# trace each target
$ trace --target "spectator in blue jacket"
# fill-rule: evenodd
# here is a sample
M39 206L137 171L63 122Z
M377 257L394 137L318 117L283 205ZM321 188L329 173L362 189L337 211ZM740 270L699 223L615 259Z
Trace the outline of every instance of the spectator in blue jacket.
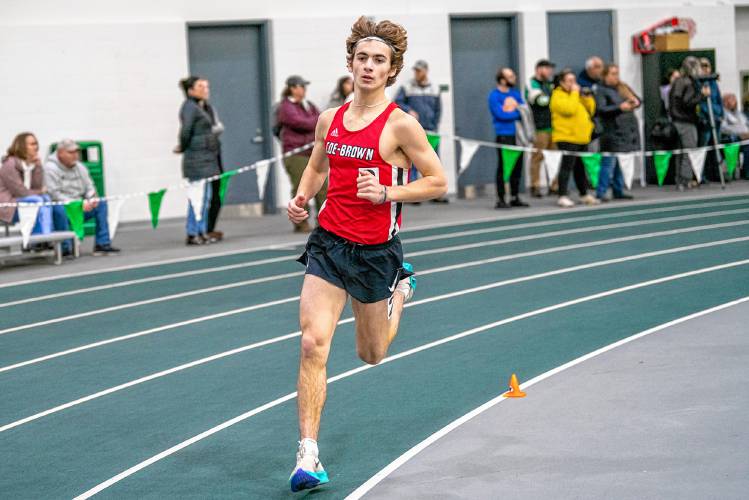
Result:
M496 143L507 145L516 145L516 121L521 119L519 108L524 102L520 92L516 87L517 77L512 69L503 67L499 69L496 76L497 86L489 93L488 102L496 137ZM502 209L513 207L525 207L529 206L519 198L519 187L523 162L523 154L518 158L509 179L512 199L508 205L505 199L504 168L501 148L498 148L498 165L496 177L497 200L495 208Z
M405 85L399 88L395 101L401 109L415 117L426 131L438 131L441 114L441 100L438 87L429 80L428 73L429 69L427 61L419 60L413 66L414 77Z
M404 111L415 117L426 131L437 132L441 115L441 99L438 87L433 84L428 78L429 67L427 62L423 60L417 60L413 67L414 77L407 84L400 87L395 99L396 104ZM409 171L409 181L414 181L418 176L416 168L412 166ZM431 201L447 202L447 197ZM435 151L439 154L438 146Z
M585 68L579 74L577 78L577 84L583 89L590 89L591 92L595 92L597 86L601 81L604 68L604 62L599 56L590 56L585 62Z

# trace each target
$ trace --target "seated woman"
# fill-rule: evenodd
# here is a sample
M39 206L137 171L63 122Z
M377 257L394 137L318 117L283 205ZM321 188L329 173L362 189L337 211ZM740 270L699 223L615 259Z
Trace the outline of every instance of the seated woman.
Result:
M0 169L0 203L16 203L20 202L37 203L50 201L44 183L44 176L41 162L38 155L39 145L35 136L29 132L24 132L16 136L2 161ZM40 207L32 234L47 234L53 231L52 207L47 205ZM18 222L19 216L17 208L13 206L0 206L0 220L12 225Z

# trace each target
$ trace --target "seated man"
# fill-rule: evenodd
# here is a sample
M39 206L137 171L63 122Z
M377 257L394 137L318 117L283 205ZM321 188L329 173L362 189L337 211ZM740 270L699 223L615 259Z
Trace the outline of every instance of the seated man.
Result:
M44 168L47 189L53 201L67 201L83 199L84 220L94 218L96 222L96 227L94 255L116 255L120 250L111 245L107 215L107 205L105 200L96 200L97 193L87 168L79 162L79 145L71 139L64 139L58 143L57 150L47 158ZM59 230L68 230L69 224L63 206L54 206L53 213L55 228ZM63 245L63 254L69 254L72 250L71 241L66 241Z

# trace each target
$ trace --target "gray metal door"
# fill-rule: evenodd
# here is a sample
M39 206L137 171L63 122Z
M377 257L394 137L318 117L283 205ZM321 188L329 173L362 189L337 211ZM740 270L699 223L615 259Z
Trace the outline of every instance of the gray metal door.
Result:
M584 67L585 60L591 56L600 56L605 62L614 62L614 52L612 32L612 11L602 11L553 12L547 13L548 29L549 58L556 64L558 70L569 66L578 74Z
M514 17L463 17L453 16L450 20L455 135L494 143L495 136L488 107L488 94L496 85L496 73L499 67L507 66L517 70L516 22ZM466 171L458 179L459 191L466 185L480 185L493 183L496 175L497 161L497 150L483 147L477 151ZM458 144L455 158L459 158L460 148Z
M269 99L269 83L266 32L265 24L224 25L189 25L188 30L189 63L191 74L204 77L210 80L212 105L216 108L225 127L222 137L222 154L224 170L232 170L272 155L268 105ZM227 204L257 202L259 198L255 173L251 172L233 177L225 200ZM270 174L264 205L266 211L275 211L273 178Z

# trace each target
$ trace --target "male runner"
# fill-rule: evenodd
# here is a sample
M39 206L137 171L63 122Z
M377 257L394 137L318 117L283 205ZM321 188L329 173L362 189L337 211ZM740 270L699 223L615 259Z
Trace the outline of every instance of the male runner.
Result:
M407 46L405 28L389 21L374 22L361 16L355 23L346 42L348 70L353 74L355 85L353 102L322 112L316 127L314 147L295 197L288 203L288 217L297 224L309 217L304 207L328 178L328 194L318 216L319 227L310 235L305 254L299 259L307 268L301 294L300 319L302 333L298 391L298 403L300 438L296 465L290 477L291 491L309 489L328 482L328 477L318 457L317 441L320 419L326 396L326 364L335 327L350 294L355 318L357 353L365 363L377 364L386 356L388 348L395 337L404 304L413 294L415 283L410 265L404 262L398 233L403 202L426 201L446 194L446 181L439 160L417 120L401 110L385 96L385 87L393 84L403 65L403 56ZM421 179L405 186L406 170L413 163L422 175Z

